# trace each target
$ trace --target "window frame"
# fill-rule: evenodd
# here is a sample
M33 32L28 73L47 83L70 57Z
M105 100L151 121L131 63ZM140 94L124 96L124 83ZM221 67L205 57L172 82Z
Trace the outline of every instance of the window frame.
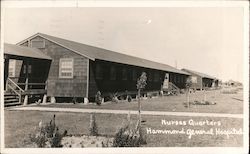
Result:
M74 58L60 58L59 63L59 78L70 79L72 79L74 75ZM69 60L72 62L71 73L70 71L71 75L70 76L66 76L62 75L62 65L63 61L66 61Z

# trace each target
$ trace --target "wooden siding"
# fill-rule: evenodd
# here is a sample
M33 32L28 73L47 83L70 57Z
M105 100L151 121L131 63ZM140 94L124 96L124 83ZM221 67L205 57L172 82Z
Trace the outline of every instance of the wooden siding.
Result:
M191 89L192 88L196 90L201 90L203 88L202 83L202 77L196 75L192 75L192 76L197 78L197 83L192 83Z
M52 61L49 70L48 82L48 86L47 93L48 91L48 96L61 97L86 97L87 77L87 67L88 59L73 52L59 45L48 40L45 40L45 48L40 49L41 51L52 58ZM74 59L73 78L67 79L63 78L59 78L59 64L60 58L72 58ZM44 38L42 38L38 36L32 39L39 40L43 39ZM27 45L27 42L26 44L23 45Z
M192 74L193 77L197 77L197 83L192 83L191 89L192 88L197 90L201 90L205 88L206 87L212 87L213 79L202 78L201 76L198 76L194 74Z

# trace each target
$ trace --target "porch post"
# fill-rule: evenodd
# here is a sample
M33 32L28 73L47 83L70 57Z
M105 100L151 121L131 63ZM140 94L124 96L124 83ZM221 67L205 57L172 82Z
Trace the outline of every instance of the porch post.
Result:
M28 88L28 81L29 83L28 79L29 81L28 77L29 79L28 72L28 68L29 62L28 64L28 59L25 59L24 61L26 66L26 72L25 70L26 74L25 88L25 92L27 92ZM24 102L23 105L27 105L28 103L28 94L26 94L24 98Z
M24 100L24 104L22 105L27 105L28 103L28 94L26 94ZM28 89L28 78L26 78L25 85L25 93Z
M48 80L46 80L45 88L46 92L43 97L43 101L42 104L45 104L47 101L47 90Z
M7 83L6 85L7 81L6 83L8 77L9 71L9 57L6 55L4 55L4 90L7 90Z
M87 59L87 78L86 91L86 95L83 99L83 102L86 106L89 102L88 98L89 90L89 75L90 75L89 71L90 63L89 59Z

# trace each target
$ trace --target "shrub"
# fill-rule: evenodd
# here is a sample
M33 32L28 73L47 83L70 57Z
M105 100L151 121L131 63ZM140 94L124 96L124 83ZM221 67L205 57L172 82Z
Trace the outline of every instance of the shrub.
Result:
M96 123L95 114L91 114L90 117L90 126L89 127L90 135L94 136L98 136L98 128Z
M119 129L118 131L115 135L113 142L113 147L138 147L142 145L142 144L146 144L146 140L143 138L143 134L139 125L139 120L137 123L136 127L133 127L131 122L129 121L126 125Z
M127 95L127 101L130 102L132 101L132 99L131 95Z
M181 89L180 92L180 94L185 94L185 89Z
M101 105L102 100L101 93L99 90L95 96L95 101L97 105Z
M30 135L30 140L31 142L36 144L36 146L40 148L47 147L62 147L61 142L62 138L67 135L67 131L66 130L62 133L59 132L59 128L56 126L55 121L55 114L49 124L46 124L44 127L42 121L39 122L39 128L38 133L37 133L34 135Z
M118 103L119 101L117 93L110 93L109 96L111 101L115 103Z

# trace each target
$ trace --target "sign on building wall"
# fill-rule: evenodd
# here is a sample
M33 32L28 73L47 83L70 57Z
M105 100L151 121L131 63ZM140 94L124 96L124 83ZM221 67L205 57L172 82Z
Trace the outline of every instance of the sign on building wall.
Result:
M169 74L167 73L166 72L165 77L163 84L163 89L168 89L169 87Z

